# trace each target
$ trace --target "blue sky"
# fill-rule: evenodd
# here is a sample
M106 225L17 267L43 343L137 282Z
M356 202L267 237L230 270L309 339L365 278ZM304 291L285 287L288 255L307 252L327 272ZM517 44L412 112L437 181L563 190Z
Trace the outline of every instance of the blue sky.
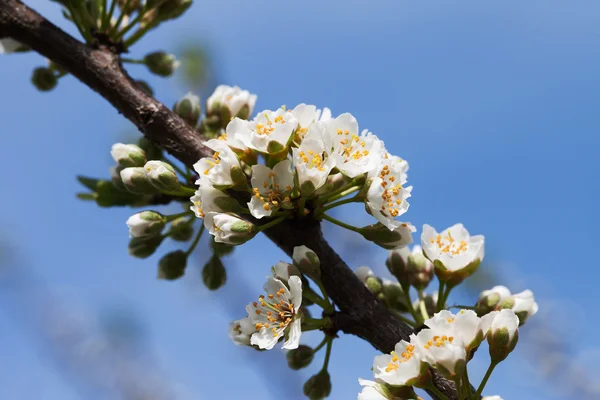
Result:
M349 112L386 142L388 149L410 161L409 183L415 187L406 219L419 227L426 222L440 229L460 221L472 232L486 235L486 267L516 291L531 287L540 303L540 319L552 321L551 331L568 336L552 346L570 349L564 375L575 375L576 365L591 368L600 346L581 337L589 330L597 331L595 280L598 276L593 249L597 247L593 233L598 224L597 200L600 190L595 160L599 144L600 69L600 4L594 1L359 1L330 2L224 1L197 1L185 17L149 35L131 54L136 57L158 48L176 52L184 40L206 45L221 83L237 84L259 95L257 109L308 103L330 107L334 113ZM134 130L107 102L71 77L64 78L52 93L37 93L29 82L31 70L45 61L35 54L0 57L0 79L4 152L3 196L0 220L3 235L16 253L13 266L30 279L27 288L16 287L14 279L0 280L0 327L5 345L0 366L0 397L43 399L113 398L101 391L84 392L94 385L77 381L66 366L73 359L49 352L44 328L37 318L55 308L51 298L75 314L102 322L105 315L130 314L144 328L143 353L150 361L144 366L160 376L178 399L298 397L302 383L319 368L320 359L310 368L299 373L287 371L283 354L276 350L268 354L232 346L226 334L228 320L244 315L244 305L259 293L270 265L286 257L261 236L240 248L227 260L229 284L217 293L209 293L198 278L203 257L201 253L184 279L168 283L154 279L157 257L139 261L128 257L126 221L131 209L100 209L74 197L79 188L74 175L106 176L111 163L109 146ZM575 395L543 380L535 369L550 368L550 360L532 354L529 348L545 339L533 323L522 329L520 352L499 367L486 391L507 398L547 399L571 398ZM354 398L359 389L356 378L369 376L374 349L355 338L344 336L335 343L332 359L334 399ZM365 263L382 272L385 252L368 246L358 253L350 251L356 237L330 229L334 245L355 267ZM159 99L170 105L187 91L179 79L156 79L134 65L131 74L151 81ZM55 3L39 0L28 3L68 30ZM481 377L487 359L483 348L470 376ZM340 211L340 219L367 224L370 218ZM474 301L473 294L457 293L457 302ZM319 341L318 335L307 335L309 344Z

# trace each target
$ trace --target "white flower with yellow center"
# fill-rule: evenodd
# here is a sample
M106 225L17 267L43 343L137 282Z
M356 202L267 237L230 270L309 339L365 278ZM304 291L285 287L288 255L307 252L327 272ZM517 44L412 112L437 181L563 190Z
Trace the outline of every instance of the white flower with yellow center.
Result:
M481 320L473 310L461 310L455 315L447 310L442 310L423 323L435 332L443 332L447 335L457 338L464 344L467 354L472 350L477 348L483 340L485 334L481 328Z
M225 132L218 137L219 140L223 141L232 148L241 151L248 151L248 144L250 140L251 127L253 122L238 118L234 118L226 125Z
M237 245L242 244L254 237L256 235L257 231L254 225L242 219L235 215L227 213L206 212L204 216L204 226L214 238L215 242L225 243L232 245Z
M249 346L250 344L251 335L256 331L254 325L249 317L246 317L239 320L234 321L230 323L228 333L231 340L237 345L242 345Z
M462 224L456 224L449 228L438 234L434 228L426 224L424 224L421 241L425 256L434 263L437 276L442 280L456 284L460 282L475 271L484 257L484 235L471 236Z
M213 157L205 157L199 160L194 166L195 171L199 174L199 180L195 183L201 186L209 184L226 187L234 184L231 174L232 168L240 168L239 160L237 156L225 142L217 139L211 139L203 144L214 151Z
M267 295L261 295L256 302L251 303L246 307L247 311L256 331L251 337L251 344L263 349L272 349L281 337L285 336L284 349L294 349L299 346L301 331L301 319L299 312L302 300L302 283L299 276L291 276L288 280L289 289L282 281L270 276L264 286Z
M406 187L402 186L406 183L406 172L408 168L408 163L398 157L393 157L383 158L381 163L378 168L369 174L371 181L365 200L369 210L375 218L389 229L393 230L403 223L394 219L405 213L409 207L407 199L411 196L412 186Z
M308 131L299 147L300 148L292 148L295 168L298 175L301 193L308 196L321 187L327 182L327 178L332 169L335 165L335 160L327 155L323 133L325 128L324 123L314 123L309 127Z
M539 307L535 300L533 292L530 290L525 290L525 291L512 295L512 299L515 301L511 309L517 315L519 319L521 324L525 323L528 318L534 315L538 312Z
M439 331L432 329L423 329L416 336L412 334L410 342L416 346L416 351L420 354L423 360L436 369L448 379L453 379L458 375L462 375L467 359L467 354L465 346L460 337L456 337L445 331Z
M360 385L363 387L361 391L358 395L357 400L395 400L396 398L390 392L386 385L380 382L372 381L359 378L358 380Z
M247 203L251 214L258 219L269 216L280 208L282 204L291 202L290 195L294 185L294 178L290 160L283 160L275 165L273 170L262 164L252 165L252 176L251 180L253 195L251 201Z
M229 111L231 116L234 117L238 115L246 105L247 109L247 114L248 116L252 114L257 98L257 96L245 90L243 90L237 86L219 85L207 100L207 112L210 114L217 111L216 110L221 107L226 107Z
M274 154L282 152L287 146L292 134L298 125L296 118L289 112L282 108L280 108L275 111L266 110L259 113L253 120L246 124L237 122L228 130L227 137L229 141L229 135L234 135L236 139L242 141L246 147L263 153Z
M403 340L396 344L394 351L390 354L386 354L375 357L373 367L374 376L376 380L380 380L388 384L396 386L409 386L419 384L421 378L428 378L427 371L428 365L421 361L420 355L416 353L417 349L415 345Z
M297 139L301 142L307 133L310 125L319 121L329 121L331 118L331 112L329 108L319 109L314 105L308 105L303 103L298 105L292 110L290 111L298 121L298 126L296 130Z
M360 135L357 121L350 113L344 113L334 119L327 121L327 135L332 144L331 155L335 160L336 166L344 175L352 178L362 174L367 173L377 168L383 156L384 149L383 142L365 129Z
M218 199L222 198L231 199L225 193L209 185L205 185L200 187L190 199L192 203L191 209L198 218L204 218L205 214L211 212L215 212L220 213L226 211L217 205Z

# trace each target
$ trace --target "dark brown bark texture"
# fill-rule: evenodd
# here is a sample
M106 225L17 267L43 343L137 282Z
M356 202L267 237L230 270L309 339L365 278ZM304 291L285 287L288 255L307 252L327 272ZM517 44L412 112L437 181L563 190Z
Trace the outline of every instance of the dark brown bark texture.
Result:
M0 37L11 37L58 64L86 85L98 93L113 105L115 109L136 125L147 138L190 167L200 158L211 155L211 151L203 145L202 136L168 108L142 90L123 68L118 54L107 47L87 45L72 37L18 0L0 0ZM273 242L291 257L294 246L305 245L316 252L322 262L322 281L329 295L339 309L333 317L335 328L346 333L355 335L367 341L381 352L388 353L393 350L396 343L402 339L407 340L413 330L387 310L357 278L349 267L329 245L322 234L319 222L308 217L286 221L264 232ZM457 399L455 384L434 373L434 386L451 399Z

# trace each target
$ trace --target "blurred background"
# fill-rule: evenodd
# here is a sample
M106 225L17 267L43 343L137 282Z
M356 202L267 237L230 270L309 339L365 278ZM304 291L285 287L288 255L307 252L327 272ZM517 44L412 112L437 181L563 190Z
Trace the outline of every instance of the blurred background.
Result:
M402 218L420 228L426 222L440 229L462 221L472 234L486 235L486 261L472 282L453 294L450 303L473 304L481 290L502 282L514 292L532 288L541 311L523 327L517 351L497 368L485 392L509 399L599 399L600 345L586 334L598 331L595 250L599 248L592 232L598 225L599 170L596 164L600 130L600 3L594 1L531 0L524 2L486 1L301 1L197 1L180 20L164 24L133 48L132 58L160 48L183 57L200 50L203 62L186 77L186 65L171 79L152 77L143 66L128 67L133 76L151 82L157 98L170 106L191 89L205 98L218 83L237 85L259 95L256 110L307 103L330 107L334 113L351 112L367 128L384 140L390 151L410 161L409 182L414 188L409 212ZM94 203L77 200L77 174L107 178L112 161L108 152L113 142L137 139L135 129L102 98L68 75L52 93L38 93L29 81L32 68L46 63L38 54L0 55L0 113L5 172L0 217L0 399L302 399L302 384L321 367L322 352L307 370L289 371L282 351L259 352L234 346L226 335L229 321L244 316L244 305L259 294L270 266L287 257L262 236L225 257L228 285L213 293L204 288L199 271L208 256L208 242L202 242L184 278L174 282L156 280L156 261L175 245L168 243L151 259L137 260L127 255L127 208L99 209ZM370 378L374 348L354 337L344 336L334 342L331 364L334 400L357 398L359 377ZM366 264L385 276L385 251L362 242L356 235L327 225L327 238L353 268ZM32 0L25 2L74 35L76 29L64 21L55 2ZM480 350L470 370L471 381L478 383L488 365L487 349ZM336 217L359 225L372 222L369 216L350 207L339 210ZM319 343L319 334L305 334L307 344Z

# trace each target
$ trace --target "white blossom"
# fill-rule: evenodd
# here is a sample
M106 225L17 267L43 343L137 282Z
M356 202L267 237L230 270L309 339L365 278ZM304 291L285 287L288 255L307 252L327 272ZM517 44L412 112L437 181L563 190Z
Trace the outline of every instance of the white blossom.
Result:
M372 276L374 276L374 272L373 271L370 267L366 266L358 266L354 271L355 275L362 281L360 282L366 283L367 279Z
M298 148L293 148L294 165L298 176L300 187L310 189L304 189L303 195L309 195L316 190L323 186L327 181L328 176L335 164L334 159L328 156L323 134L325 127L323 123L314 123L309 127L304 139Z
M384 147L382 142L377 137L366 130L359 134L358 124L355 118L349 113L344 113L334 119L330 119L326 124L327 128L327 133L332 145L332 156L335 160L336 167L347 176L352 178L376 169L384 155Z
M198 218L204 218L205 214L211 212L221 213L226 211L217 205L218 199L223 198L230 200L229 196L223 192L209 185L205 185L200 187L190 199L192 203L191 209Z
M252 115L253 110L257 99L257 96L248 92L247 90L243 90L237 86L219 85L207 100L207 111L210 113L214 112L218 107L227 107L229 110L232 117L237 116L244 106L248 106L248 115Z
M446 270L453 272L475 265L475 267L483 260L484 254L484 235L471 236L462 224L456 224L449 228L438 234L434 228L426 224L424 224L421 241L425 256L431 260L436 266L440 265Z
M201 178L195 183L201 186L209 184L220 186L230 186L234 184L231 174L232 168L240 168L239 160L237 156L225 142L217 139L211 139L203 144L214 151L213 157L205 157L199 160L194 166L195 170Z
M538 310L538 305L535 301L534 295L531 290L525 290L525 291L515 294L511 297L514 299L514 305L512 306L512 310L519 318L521 324L525 322L528 318L536 314Z
M290 195L294 185L294 177L291 166L291 161L287 160L283 160L275 165L273 170L262 164L252 165L252 176L251 180L253 195L248 205L251 214L258 219L269 216L280 208L284 202L291 203Z
M247 346L250 345L250 340L251 336L256 330L253 323L249 317L246 317L239 320L234 321L230 323L228 332L229 336L236 345L243 345Z
M464 344L460 337L456 337L444 331L439 331L432 329L422 329L416 336L412 334L410 342L416 346L416 351L420 354L423 360L440 371L445 377L450 378L461 374L466 363L467 355Z
M394 397L390 394L385 385L379 382L372 381L359 378L358 380L360 385L363 387L361 391L358 395L357 400L394 400Z
M299 346L301 331L301 319L299 312L302 300L302 283L299 276L290 276L288 282L289 288L280 280L270 276L264 286L267 296L261 295L256 302L250 303L246 308L250 319L255 326L256 332L251 335L251 344L256 345L262 349L272 349L281 337L285 336L284 349L294 349Z
M308 131L309 126L314 123L320 121L329 121L331 118L331 111L327 108L322 109L324 110L319 109L314 105L309 105L302 103L290 111L298 121L298 127L296 130L296 134L301 141Z
M505 359L514 348L518 340L518 335L519 319L515 313L509 309L504 309L499 311L494 311L482 317L481 322L481 329L486 337L488 342L490 355L493 362L499 362Z
M153 211L142 211L131 216L127 219L126 224L129 229L129 234L131 238L138 237L155 236L161 232L165 225L167 220L163 215Z
M281 261L272 267L272 273L273 277L286 283L287 283L291 276L300 276L301 274L297 267L295 265L285 262Z
M274 154L283 151L287 146L292 134L299 123L292 114L281 107L275 111L265 110L259 113L253 120L246 123L242 123L238 121L233 125L227 127L227 140L229 140L229 135L233 135L235 139L240 141L248 148L264 153Z
M252 224L232 214L226 213L206 212L204 218L204 227L213 235L216 242L224 243L232 245L239 245L249 240L257 234L256 229Z
M481 322L475 311L462 309L455 315L447 310L443 310L437 313L431 318L425 321L425 325L434 331L440 333L457 338L463 343L466 351L468 352L476 348L484 338L484 335L479 333L481 330L480 326Z
M12 53L22 46L21 43L11 38L2 38L4 39L0 39L0 54L7 53L5 54Z
M371 213L375 218L389 229L392 230L399 227L402 223L394 219L405 213L409 207L407 200L411 195L412 187L406 187L402 186L406 183L406 172L408 168L408 163L398 157L391 156L382 160L378 167L369 174L371 181L367 194L366 203Z
M402 340L396 344L394 351L390 354L386 354L375 357L373 367L374 376L376 380L380 380L394 386L409 386L415 383L427 367L421 360L421 356L418 353L415 345Z

